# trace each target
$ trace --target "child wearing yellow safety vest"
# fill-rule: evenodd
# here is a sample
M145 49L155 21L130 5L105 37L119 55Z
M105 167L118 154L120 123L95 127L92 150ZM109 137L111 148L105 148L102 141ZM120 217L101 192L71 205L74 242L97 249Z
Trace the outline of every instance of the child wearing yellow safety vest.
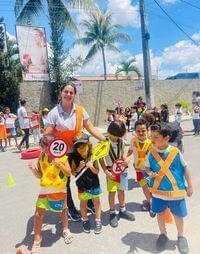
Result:
M68 228L68 219L66 211L67 207L66 202L66 185L68 177L70 176L71 170L69 165L67 155L60 158L52 158L48 153L48 146L56 137L52 134L45 134L40 140L41 148L42 152L38 160L37 168L31 161L29 164L29 168L35 176L36 178L40 179L40 185L41 189L37 200L36 205L34 228L34 242L32 248L31 254L40 254L40 245L42 240L41 233L42 223L44 214L46 210L50 210L54 212L61 212L61 219L63 226L63 235L65 243L68 244L72 242L73 238Z
M152 212L151 207L151 194L148 188L148 186L146 178L144 177L144 173L142 172L142 168L143 168L149 151L151 146L151 140L147 137L148 133L148 123L143 119L139 119L135 124L135 134L132 139L130 145L129 149L126 155L127 161L128 163L129 161L128 157L133 154L134 158L134 163L133 165L136 172L136 178L139 185L142 189L147 201L144 201L143 205L141 207L144 211L148 211L151 217L155 217L156 214Z
M149 188L152 194L152 209L157 215L157 219L160 231L160 235L157 240L156 247L159 252L165 249L168 239L165 224L165 210L169 208L174 218L177 229L177 243L180 253L188 253L189 249L187 241L184 236L184 222L183 218L187 215L187 211L185 199L185 196L192 196L193 190L190 173L181 153L178 148L168 145L171 133L171 130L169 126L165 124L155 124L151 126L151 137L153 145L148 155L145 167L145 171L149 176L150 179L149 184Z
M134 221L135 219L134 215L126 210L125 195L125 191L128 190L128 173L125 165L125 170L120 174L115 174L112 170L113 165L117 159L121 163L121 167L123 167L123 153L124 149L123 138L126 132L126 127L123 121L118 120L110 123L108 127L108 139L110 142L110 146L109 155L99 160L103 170L107 177L107 187L108 195L110 210L110 224L113 228L118 226L118 219L121 218L131 221ZM115 209L115 199L116 193L118 194L119 206L120 210L117 216Z

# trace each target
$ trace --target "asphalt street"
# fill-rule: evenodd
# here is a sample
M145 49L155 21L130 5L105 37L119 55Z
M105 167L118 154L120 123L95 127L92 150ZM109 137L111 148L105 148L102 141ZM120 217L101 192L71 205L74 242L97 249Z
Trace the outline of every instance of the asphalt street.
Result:
M149 213L141 211L140 206L144 197L141 190L135 181L135 173L130 164L129 171L129 189L126 194L127 208L129 211L133 212L136 218L135 222L130 222L120 219L118 228L111 228L109 224L109 208L107 198L105 175L100 171L100 176L101 186L104 193L101 199L103 213L102 216L103 229L101 235L94 235L93 229L89 235L82 231L82 223L69 221L69 227L74 236L74 241L69 245L66 246L61 235L62 230L59 217L60 216L53 213L47 212L43 223L42 234L43 238L41 252L43 254L111 254L136 254L157 253L155 247L155 243L159 233L156 218L150 218ZM0 208L0 254L15 254L17 249L22 249L24 254L30 253L30 249L33 241L33 216L35 208L35 203L40 188L38 181L27 168L28 161L20 159L20 154L16 149L0 153L0 199L1 203ZM191 131L193 127L191 119L190 121L183 122L182 126L185 132L184 139L184 145L185 149L184 156L191 170L193 180L194 192L193 196L187 199L189 214L185 221L185 236L187 237L191 254L199 254L200 228L200 191L199 184L200 178L199 174L200 170L200 137L194 137ZM179 253L176 243L176 228L174 223L167 226L168 236L170 240L167 245L167 249L161 253L165 254ZM16 184L13 188L8 188L7 183L7 175L10 172ZM73 183L72 188L73 195L77 208L78 204L76 187ZM89 215L92 226L94 226L94 215ZM99 129L103 132L103 127ZM130 140L130 133L128 139Z

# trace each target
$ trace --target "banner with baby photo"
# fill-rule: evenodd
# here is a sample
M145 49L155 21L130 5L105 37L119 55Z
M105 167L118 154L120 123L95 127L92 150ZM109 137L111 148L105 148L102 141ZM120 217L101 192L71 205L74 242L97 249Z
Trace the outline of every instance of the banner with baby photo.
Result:
M40 27L24 26L18 26L17 24L16 29L17 38L19 49L20 59L21 63L23 66L23 74L24 80L29 81L49 81L49 70L48 66L47 47L47 43L46 39L45 28Z

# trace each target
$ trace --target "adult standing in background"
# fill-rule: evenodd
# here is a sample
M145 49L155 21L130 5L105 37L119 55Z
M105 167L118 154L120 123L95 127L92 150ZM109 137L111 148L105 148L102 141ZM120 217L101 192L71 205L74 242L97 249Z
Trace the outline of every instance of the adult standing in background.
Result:
M50 111L47 117L46 127L44 132L45 134L52 133L59 137L64 139L70 146L70 149L69 153L73 152L73 139L76 134L80 132L85 128L91 135L101 141L105 140L105 138L98 130L98 129L93 126L89 119L89 115L82 106L75 104L74 102L76 95L76 88L73 83L70 82L62 86L60 90L60 94L61 100L59 104ZM70 185L70 181L68 181L67 186L67 197L68 213L72 220L77 221L81 219L80 215L77 211L74 205L71 194Z
M24 135L20 143L17 147L21 152L21 147L24 142L25 142L26 146L26 149L30 148L29 147L29 136L30 122L30 118L32 118L28 116L27 113L25 106L26 106L26 102L25 100L21 100L20 102L20 106L17 111L18 118L19 122L20 129L24 132Z
M141 115L146 109L146 103L144 102L142 97L140 95L137 100L134 104L135 105L132 105L136 107L136 111L138 118L139 119Z

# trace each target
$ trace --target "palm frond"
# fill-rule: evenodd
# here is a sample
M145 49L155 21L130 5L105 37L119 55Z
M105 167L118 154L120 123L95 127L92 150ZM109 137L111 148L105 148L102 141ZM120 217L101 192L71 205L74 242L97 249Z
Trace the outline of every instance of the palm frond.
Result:
M114 45L113 44L111 45L108 44L107 46L106 44L107 48L108 49L115 52L120 52L120 50Z
M116 33L114 34L113 34L107 37L107 40L111 42L112 43L116 42L120 40L124 40L124 41L128 42L132 39L131 38L128 34L120 33Z
M19 13L23 7L24 3L24 0L16 0L14 8L15 14L15 16L18 16Z
M43 7L41 0L29 0L24 6L23 8L17 17L17 23L23 24L28 22L26 21L31 21L34 16L39 16L39 13L42 11Z
M97 6L93 1L89 0L66 0L62 2L66 3L66 5L72 8L78 9L82 9L89 10L87 9L96 10L97 8Z
M76 45L88 45L94 42L94 40L90 38L86 37L82 38L80 38L75 41L72 46L74 47Z
M85 59L87 60L85 61L88 61L93 58L96 53L98 52L99 48L100 47L96 44L94 44L89 51Z

